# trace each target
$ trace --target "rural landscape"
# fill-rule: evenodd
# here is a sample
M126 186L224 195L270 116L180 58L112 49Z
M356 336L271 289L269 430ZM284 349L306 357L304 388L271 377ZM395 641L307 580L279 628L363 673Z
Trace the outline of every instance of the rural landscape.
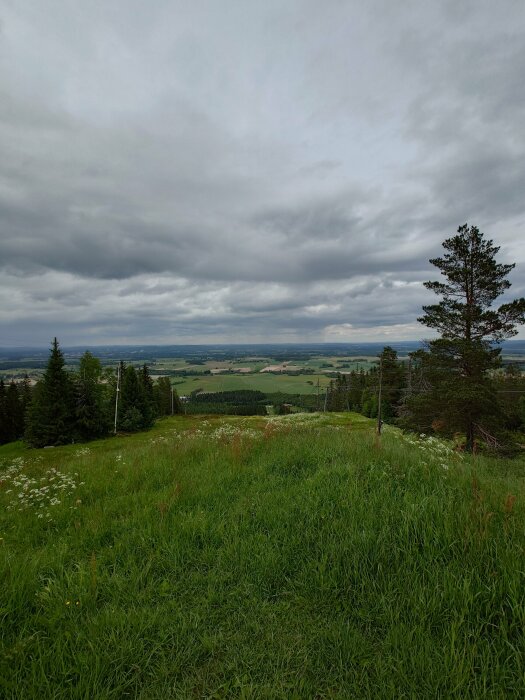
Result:
M130 348L114 369L114 356L125 348L101 348L103 362L89 351L63 353L55 337L46 364L37 351L11 351L1 367L10 383L0 380L0 416L4 446L0 448L2 594L2 690L10 697L323 697L520 697L525 693L523 531L525 519L525 383L520 341L498 347L525 319L525 298L495 307L512 267L495 263L496 248L474 227L463 227L443 244L447 255L433 261L448 282L427 282L442 300L425 308L421 322L443 331L435 340L399 347L384 346L376 358L359 347L250 347Z
M0 700L524 700L525 688L525 4L514 0L410 1L222 0L91 0L2 0L0 9Z

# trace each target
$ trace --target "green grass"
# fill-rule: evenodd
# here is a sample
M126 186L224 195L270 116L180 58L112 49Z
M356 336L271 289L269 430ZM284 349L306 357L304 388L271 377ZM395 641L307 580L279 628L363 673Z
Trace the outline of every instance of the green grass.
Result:
M61 503L43 509L50 517L37 518L38 508L6 509L18 497L12 474L0 483L0 697L11 698L521 698L525 697L524 462L463 458L432 444L407 441L391 429L378 442L370 420L352 413L326 416L282 417L268 424L261 418L177 417L159 422L150 433L55 449L27 450L20 444L0 448L1 471L14 464L20 474L40 480L50 467L73 479L78 488L62 488ZM47 484L54 493L60 476Z
M325 375L290 375L265 373L263 374L228 374L208 375L187 378L182 383L178 383L182 379L177 377L173 378L179 395L184 395L201 388L204 392L214 392L238 390L258 390L266 393L313 394L317 393L317 382L318 376L321 390L327 386L330 380Z

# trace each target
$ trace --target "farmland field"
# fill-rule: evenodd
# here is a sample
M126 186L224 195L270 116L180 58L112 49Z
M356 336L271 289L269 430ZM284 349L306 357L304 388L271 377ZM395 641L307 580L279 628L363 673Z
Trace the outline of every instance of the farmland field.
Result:
M203 375L182 379L176 377L172 380L179 394L183 395L199 389L205 392L213 392L239 390L257 390L267 393L281 392L291 394L316 394L318 375L304 375L292 376L284 374L258 374L252 375L234 374ZM322 391L330 381L326 376L320 375L319 382Z

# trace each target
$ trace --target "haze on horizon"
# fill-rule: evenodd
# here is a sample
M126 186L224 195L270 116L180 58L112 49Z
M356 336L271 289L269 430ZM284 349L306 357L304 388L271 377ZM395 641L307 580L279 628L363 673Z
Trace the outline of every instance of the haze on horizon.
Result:
M0 346L47 345L54 335L65 345L387 341L426 338L430 332L416 322L422 304L433 297L421 284L437 275L428 261L461 223L475 224L501 247L498 260L517 263L508 299L525 295L525 87L525 5L522 1L407 2L271 1L140 1L0 0Z

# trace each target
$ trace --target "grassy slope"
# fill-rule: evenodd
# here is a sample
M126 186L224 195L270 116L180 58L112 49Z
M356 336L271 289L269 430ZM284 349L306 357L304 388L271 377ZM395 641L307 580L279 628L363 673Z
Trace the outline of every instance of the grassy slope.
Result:
M358 415L332 416L297 425L297 417L282 417L265 429L262 419L176 418L161 422L150 433L90 443L89 452L76 446L29 452L19 445L0 449L3 470L21 455L24 473L40 478L51 466L85 484L64 489L60 504L48 508L52 521L37 518L33 506L20 512L3 509L17 493L11 476L0 485L0 584L1 637L0 696L18 698L469 698L524 697L524 462L465 461L405 442L394 432L386 433L378 445L368 420Z

